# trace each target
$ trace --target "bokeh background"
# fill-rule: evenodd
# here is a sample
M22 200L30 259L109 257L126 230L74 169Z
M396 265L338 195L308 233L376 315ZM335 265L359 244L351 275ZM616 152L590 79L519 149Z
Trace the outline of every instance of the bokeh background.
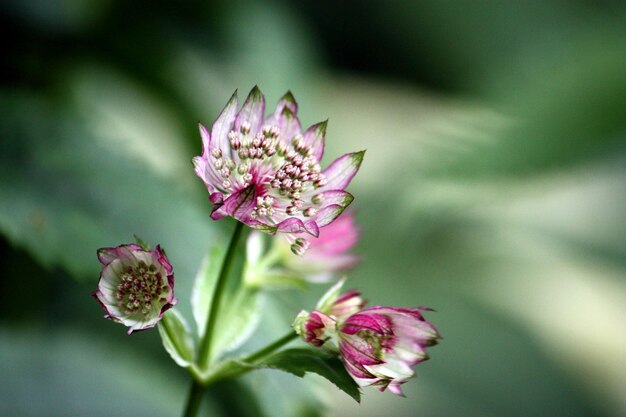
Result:
M222 242L233 223L210 221L206 190L194 174L189 160L201 151L196 122L211 123L236 87L242 97L257 83L271 106L288 88L295 92L304 126L330 117L325 162L350 150L367 149L366 159L351 186L362 234L357 250L364 260L352 274L351 286L361 288L373 304L435 307L430 317L446 337L406 387L407 400L368 389L360 406L326 382L307 376L306 386L294 377L270 371L255 373L239 386L225 384L209 391L206 409L214 415L305 416L622 416L626 414L626 225L624 214L626 203L626 7L621 1L280 1L221 1L5 0L0 3L0 26L3 30L0 105L0 416L178 416L188 385L187 376L168 359L154 330L127 337L123 328L103 319L101 309L89 295L99 279L95 248L131 241L135 233L150 243L162 243L175 267L181 312L189 314L188 296L198 263L211 245ZM298 309L311 306L324 288L312 287L307 293L273 292L256 341L272 333L281 334ZM222 406L214 399L231 397L231 406Z

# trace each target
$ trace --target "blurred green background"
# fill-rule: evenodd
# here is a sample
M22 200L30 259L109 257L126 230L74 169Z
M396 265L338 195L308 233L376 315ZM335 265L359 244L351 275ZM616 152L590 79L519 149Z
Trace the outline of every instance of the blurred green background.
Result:
M445 335L429 361L417 367L418 378L406 385L407 400L368 389L360 406L326 382L308 376L306 386L291 376L269 371L255 373L241 386L225 384L210 391L205 407L215 415L312 416L622 416L626 414L626 220L626 6L620 1L282 1L218 1L6 0L0 3L0 24L4 31L0 102L0 416L170 416L179 414L188 385L187 376L168 359L154 330L127 337L122 327L102 319L102 310L89 295L99 279L95 249L131 241L134 232L152 244L162 243L175 267L181 312L189 314L189 293L196 268L210 245L221 242L232 223L210 221L206 189L193 172L190 159L201 151L196 122L211 123L236 87L242 96L257 83L271 106L289 88L297 97L304 126L330 117L325 164L347 151L369 149L360 172L351 185L362 235L357 251L363 258L349 285L362 289L372 304L434 307L429 317ZM316 287L304 295L273 292L255 344L271 333L281 334L300 307L310 308L324 288ZM211 399L230 397L239 408L224 408Z

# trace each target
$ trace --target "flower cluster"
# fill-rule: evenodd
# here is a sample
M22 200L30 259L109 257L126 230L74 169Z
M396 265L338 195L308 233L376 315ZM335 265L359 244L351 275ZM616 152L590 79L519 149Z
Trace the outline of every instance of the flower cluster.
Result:
M424 318L421 312L429 309L424 307L414 308L401 308L377 306L364 308L365 302L357 291L353 290L337 297L337 290L344 283L340 282L338 286L334 286L311 314L303 310L292 324L297 333L309 344L338 352L346 369L359 386L376 386L381 392L388 388L393 394L404 395L400 386L415 375L412 366L428 359L426 348L435 345L441 337L435 326Z
M175 305L178 301L174 297L174 278L173 269L162 249L158 246L153 250L147 250L136 244L132 243L115 247L100 248L97 253L102 267L98 288L93 295L101 305L107 313L105 317L129 327L129 333L154 327L161 318L164 312Z
M226 361L212 369L211 358L220 356L213 323L226 323L222 328L240 329L241 325L231 326L222 310L221 296L227 285L242 223L258 230L249 235L241 282L233 286L234 299L254 303L259 287L282 286L302 286L305 280L317 282L329 280L355 265L359 259L350 252L360 236L352 211L337 219L354 198L345 190L360 167L365 151L344 154L323 170L320 164L324 151L326 121L303 130L297 115L298 106L290 91L280 99L274 112L265 117L265 98L255 86L240 109L235 93L210 129L200 124L203 153L193 159L196 174L205 182L213 208L210 217L215 220L230 216L239 221L218 273L201 272L195 281L198 291L206 290L205 279L216 279L212 298L196 298L202 306L210 305L205 323L194 312L197 328L205 328L196 350L194 338L183 317L175 312L169 312L159 329L166 349L178 364L189 367L205 384L213 378L237 375L251 371L240 363L259 361L291 340L293 333L253 354L241 358L236 370L227 368L236 362ZM338 354L347 372L360 387L371 386L403 396L401 386L416 374L411 367L428 359L427 348L436 344L441 337L437 329L421 313L429 308L366 307L366 302L357 291L340 292L346 278L335 284L320 300L313 312L301 311L292 325L298 335L307 343ZM153 327L162 319L165 312L176 304L173 267L159 245L153 251L138 239L138 243L98 249L98 258L102 266L98 288L93 295L106 312L105 317L128 326L128 334ZM260 232L272 235L279 231L284 234L267 251L263 242L271 239ZM256 325L253 318L245 318L250 329Z
M327 122L318 123L303 131L297 115L298 106L292 94L288 92L282 97L273 113L264 119L265 99L259 89L254 87L239 111L236 91L210 130L201 124L200 131L203 143L203 154L193 159L196 174L203 180L209 192L210 200L214 205L211 216L215 221L229 215L252 227L271 234L278 232L305 233L318 237L320 228L332 222L354 199L345 189L360 167L364 152L349 153L337 159L323 171L320 164L324 151L324 144ZM296 249L305 248L306 244L301 238Z

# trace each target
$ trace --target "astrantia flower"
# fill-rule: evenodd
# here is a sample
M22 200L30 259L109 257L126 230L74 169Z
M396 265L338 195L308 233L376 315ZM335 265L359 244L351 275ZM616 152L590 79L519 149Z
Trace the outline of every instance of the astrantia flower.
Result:
M135 331L142 330L154 327L161 318L164 312L176 304L177 300L174 296L174 279L173 268L159 245L153 250L147 250L136 244L131 244L99 249L97 253L102 267L98 288L93 295L106 311L105 317L129 327L128 335Z
M292 325L297 333L308 343L317 347L323 346L325 349L338 352L346 369L359 386L377 386L381 392L388 388L394 394L403 395L400 385L415 375L411 367L427 359L426 347L435 345L441 337L434 325L424 319L421 311L430 309L423 307L416 308L372 307L363 309L365 302L357 291L350 291L338 297L338 291L344 282L340 281L323 296L314 312L301 311Z
M229 215L252 227L272 234L276 232L297 233L305 232L317 237L320 228L332 222L354 199L345 189L360 167L364 152L349 153L339 158L322 171L320 163L324 152L324 139L326 131L326 122L318 123L303 131L297 116L297 104L290 91L283 96L273 113L264 119L265 98L256 86L250 93L239 111L236 92L209 131L205 126L199 125L204 147L202 155L193 159L196 174L206 183L214 207L211 216L215 221Z
M339 349L342 361L348 371L359 386L376 386L381 392L387 388L396 395L403 395L401 385L416 374L411 367L429 358L425 348L435 345L440 337L438 330L429 322L425 320L420 311L425 308L399 308L378 306L364 309L346 319L338 328Z

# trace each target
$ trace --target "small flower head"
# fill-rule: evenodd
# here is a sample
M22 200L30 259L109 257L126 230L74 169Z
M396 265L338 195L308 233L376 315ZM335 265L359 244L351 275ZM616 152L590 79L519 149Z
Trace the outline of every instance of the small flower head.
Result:
M232 97L210 130L203 126L199 126L203 142L203 154L193 159L196 173L203 181L208 189L211 201L214 205L211 216L215 221L229 215L252 227L271 234L278 232L293 233L306 233L318 237L320 227L330 224L354 199L345 189L360 167L364 152L351 153L340 157L322 171L320 163L324 152L326 122L317 123L304 131L297 116L298 105L290 91L282 97L273 113L264 118L265 100L259 89L254 87L239 111L236 92ZM302 251L301 244L295 250Z
M358 291L349 291L339 296L341 288L345 282L345 277L330 288L320 300L317 305L315 310L310 313L304 310L299 313L292 325L298 334L308 343L317 347L321 346L327 341L332 339L336 346L337 331L337 324L341 323L351 315L364 308L365 302ZM337 347L328 346L331 350Z
M403 396L401 385L416 374L411 367L429 358L425 348L435 345L441 337L434 325L424 319L420 311L425 308L399 308L378 306L364 309L350 316L338 326L339 349L342 360L346 368L359 386L377 386L381 392L387 388L395 394Z
M114 247L98 249L98 258L102 266L98 289L92 294L107 312L105 317L129 327L128 334L137 331L154 327L161 318L164 312L176 304L177 300L174 296L174 279L173 268L159 245L153 250L145 249L135 243Z
M319 348L336 333L336 320L321 312L315 310L309 313L303 309L298 315L292 325L298 334L308 343Z

